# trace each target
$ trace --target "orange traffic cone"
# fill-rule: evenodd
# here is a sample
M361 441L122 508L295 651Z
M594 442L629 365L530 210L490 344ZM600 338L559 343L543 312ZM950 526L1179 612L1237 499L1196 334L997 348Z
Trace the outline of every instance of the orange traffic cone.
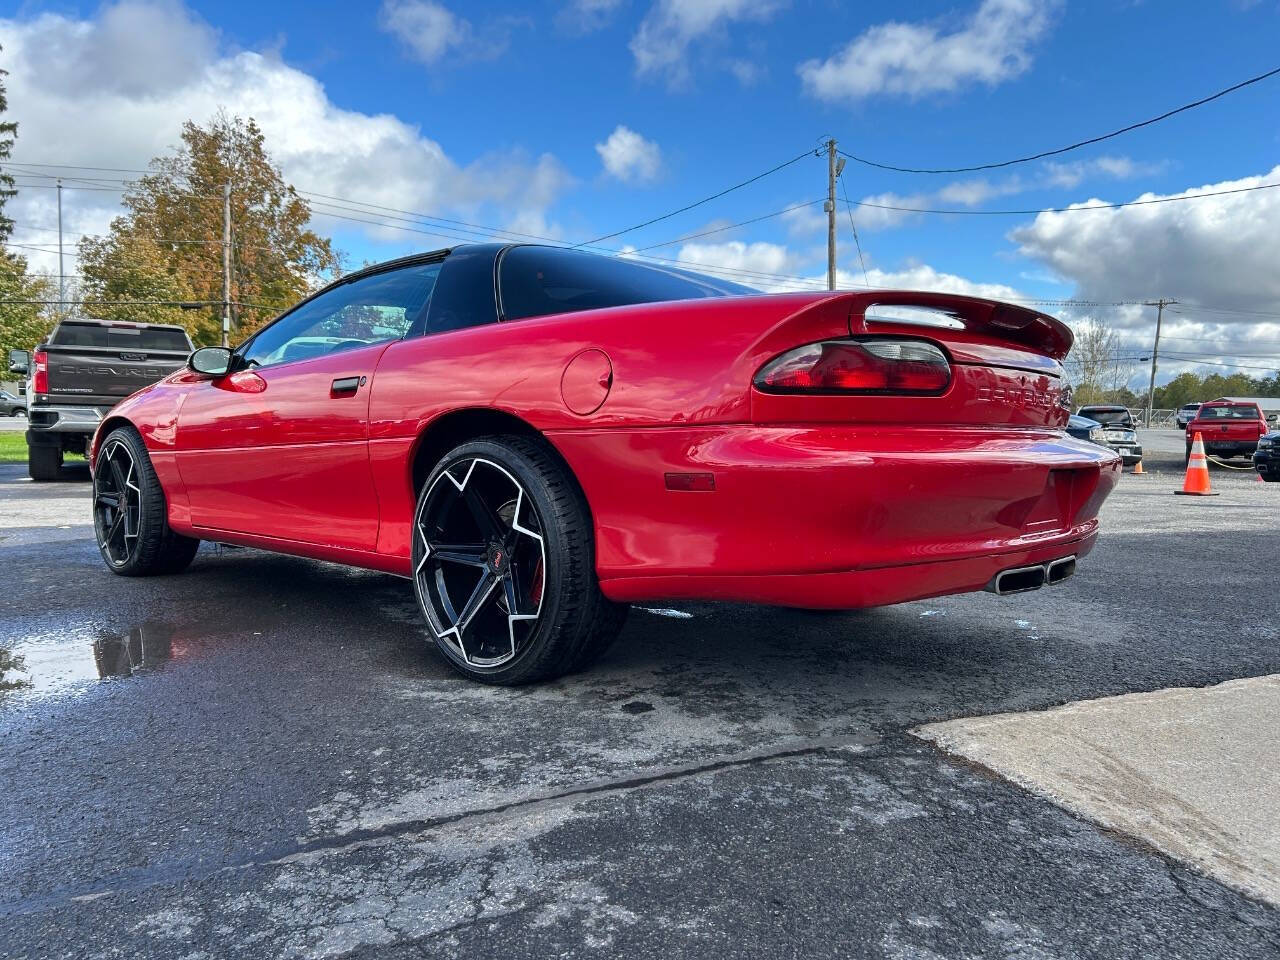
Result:
M1133 475L1145 475L1143 464L1140 459L1134 466Z
M1212 496L1217 495L1211 491L1208 467L1202 436L1200 432L1196 432L1191 452L1188 461L1183 490L1174 492L1180 495Z

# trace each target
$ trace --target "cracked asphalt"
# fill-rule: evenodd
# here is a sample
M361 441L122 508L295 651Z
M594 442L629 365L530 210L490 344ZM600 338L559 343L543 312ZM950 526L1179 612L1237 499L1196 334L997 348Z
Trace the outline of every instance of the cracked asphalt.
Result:
M748 606L680 605L676 611L635 609L618 646L591 672L532 689L489 689L460 680L425 645L408 584L395 578L251 551L205 546L185 575L142 581L112 577L92 544L86 483L29 484L21 466L0 466L0 647L22 658L4 677L29 683L0 697L0 957L417 957L484 956L789 957L1268 957L1280 952L1280 913L939 751L909 734L919 723L1280 672L1280 618L1273 573L1280 488L1215 471L1213 501L1173 497L1174 471L1125 480L1104 510L1104 537L1070 582L1026 596L959 596L870 611L823 615ZM1210 574L1217 602L1188 587Z

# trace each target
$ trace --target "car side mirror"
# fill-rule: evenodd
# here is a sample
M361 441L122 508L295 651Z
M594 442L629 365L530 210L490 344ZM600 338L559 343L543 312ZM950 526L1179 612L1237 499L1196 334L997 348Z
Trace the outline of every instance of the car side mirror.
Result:
M217 377L226 376L231 370L234 356L231 350L225 347L202 347L190 354L187 364L192 371L206 376Z
M30 352L20 349L14 349L9 352L8 370L12 373L25 376L29 372L30 362Z

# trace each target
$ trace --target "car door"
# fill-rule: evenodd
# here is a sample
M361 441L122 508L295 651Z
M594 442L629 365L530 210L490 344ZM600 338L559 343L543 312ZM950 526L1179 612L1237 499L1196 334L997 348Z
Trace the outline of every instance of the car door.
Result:
M358 276L319 294L267 327L236 351L236 372L195 385L184 400L178 416L177 461L189 499L193 524L197 527L356 550L373 550L378 536L378 504L368 457L368 416L370 389L380 355L425 310L440 264L422 263Z

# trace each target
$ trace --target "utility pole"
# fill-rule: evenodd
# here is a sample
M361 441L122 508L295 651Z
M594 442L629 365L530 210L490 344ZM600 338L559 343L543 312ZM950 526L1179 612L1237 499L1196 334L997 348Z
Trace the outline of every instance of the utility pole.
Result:
M836 290L837 257L836 250L836 180L837 176L836 157L836 141L832 138L827 141L829 183L828 184L828 197L825 207L828 217L828 238L827 242L828 252L828 290Z
M231 319L231 184L228 180L224 185L223 194L223 218L224 222L223 241L223 287L222 310L222 346L229 347Z
M1157 371L1158 350L1162 321L1163 310L1165 306L1179 303L1175 299L1160 298L1156 301L1145 301L1144 305L1158 307L1156 331L1151 360L1151 368L1147 408L1146 425L1148 429L1152 426L1152 421L1155 379Z
M63 250L62 207L62 194L63 186L61 178L57 179L57 215L59 270L59 320L66 308L65 281Z

